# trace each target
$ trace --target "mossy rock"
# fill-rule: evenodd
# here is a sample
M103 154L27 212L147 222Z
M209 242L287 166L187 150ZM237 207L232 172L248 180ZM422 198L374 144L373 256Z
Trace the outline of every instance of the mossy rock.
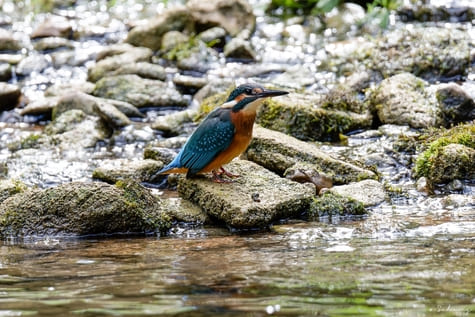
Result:
M251 143L245 153L247 159L253 161L282 176L286 170L298 164L304 163L311 167L316 171L331 178L334 184L345 184L366 179L377 179L378 177L376 173L364 167L334 158L310 143L305 142L279 132L255 126Z
M443 183L457 178L462 179L473 179L475 172L475 159L473 159L473 152L475 152L475 125L472 123L467 123L447 130L443 129L429 135L426 141L426 150L418 156L414 170L414 176L419 177L426 176L430 183ZM446 147L453 144L461 146L454 147Z
M11 196L12 196L18 193L24 192L27 188L25 184L18 180L0 180L0 204L5 200Z
M347 111L335 110L329 108L325 109L321 107L323 101L316 98L309 98L303 95L291 94L289 95L265 100L258 112L256 122L264 127L291 135L299 139L308 141L317 140L333 141L339 140L342 134L358 129L371 127L372 123L372 117L369 112L362 114Z
M5 200L0 206L0 238L14 237L16 238L42 236L73 236L119 234L125 234L166 233L171 225L171 218L164 213L160 201L156 198L146 189L135 182L126 180L113 185L100 182L85 183L79 182L68 183L52 188L42 190L35 189L15 195Z
M333 216L354 216L363 215L367 213L367 212L362 203L354 199L330 192L327 192L322 195L314 198L310 205L308 213L308 220L319 220L320 217Z

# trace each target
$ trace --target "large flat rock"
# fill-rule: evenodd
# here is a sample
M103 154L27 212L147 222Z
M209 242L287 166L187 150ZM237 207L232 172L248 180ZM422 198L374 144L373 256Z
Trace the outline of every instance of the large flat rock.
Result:
M184 198L193 202L199 206L211 216L224 222L229 226L236 228L254 228L265 227L277 220L296 216L307 210L315 192L312 186L297 183L281 177L252 162L241 160L235 160L225 167L231 172L242 175L232 183L214 183L209 177L187 179L183 177L179 178L178 187L179 194Z
M293 167L296 163L305 164L319 172L331 178L334 184L345 184L366 179L376 179L377 175L373 172L363 167L358 166L354 163L347 162L333 157L321 150L311 143L304 142L280 132L267 129L256 125L254 128L253 139L246 153L247 159L253 161L278 174L283 175L287 169Z

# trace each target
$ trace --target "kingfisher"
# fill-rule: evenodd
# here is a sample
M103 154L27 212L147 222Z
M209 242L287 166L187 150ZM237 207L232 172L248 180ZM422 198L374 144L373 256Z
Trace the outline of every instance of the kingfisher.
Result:
M188 139L173 161L154 175L178 173L186 173L187 178L200 174L212 172L214 182L223 183L231 182L231 180L222 178L223 174L229 178L240 177L225 170L223 166L246 150L252 138L252 132L257 110L265 98L289 94L285 91L267 89L257 84L249 83L238 86L231 92L226 102L209 113Z

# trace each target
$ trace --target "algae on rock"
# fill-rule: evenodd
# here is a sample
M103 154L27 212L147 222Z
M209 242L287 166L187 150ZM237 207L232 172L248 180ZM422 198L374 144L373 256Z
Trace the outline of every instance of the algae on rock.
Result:
M127 180L111 185L100 182L85 183L79 182L68 183L42 190L34 189L15 195L7 199L0 204L0 238L14 237L18 238L36 236L52 235L67 236L78 236L96 234L142 234L154 232L166 233L171 225L171 218L164 213L159 200L149 193L147 189L132 181Z

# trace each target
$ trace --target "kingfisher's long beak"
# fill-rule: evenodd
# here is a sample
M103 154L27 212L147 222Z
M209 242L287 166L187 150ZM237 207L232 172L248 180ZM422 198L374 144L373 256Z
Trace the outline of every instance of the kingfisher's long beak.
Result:
M259 98L263 98L276 96L285 95L289 93L290 92L285 91L277 90L264 89L262 92L257 95Z

